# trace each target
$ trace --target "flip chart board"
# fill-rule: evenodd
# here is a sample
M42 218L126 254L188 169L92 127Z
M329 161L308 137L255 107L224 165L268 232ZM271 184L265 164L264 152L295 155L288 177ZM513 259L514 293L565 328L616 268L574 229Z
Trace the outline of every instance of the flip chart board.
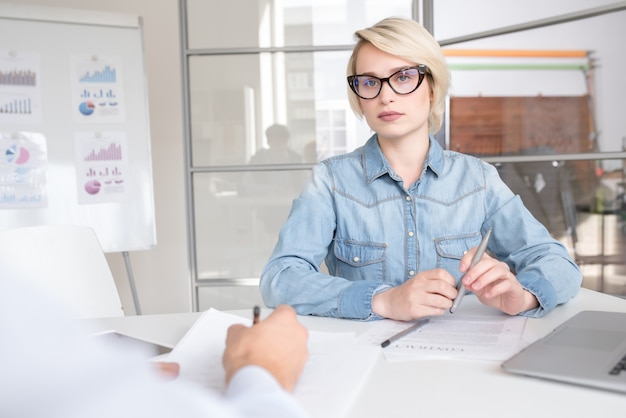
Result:
M144 62L141 18L129 15L59 8L0 3L0 229L46 224L87 225L94 229L105 252L123 252L152 248L156 240L147 91Z

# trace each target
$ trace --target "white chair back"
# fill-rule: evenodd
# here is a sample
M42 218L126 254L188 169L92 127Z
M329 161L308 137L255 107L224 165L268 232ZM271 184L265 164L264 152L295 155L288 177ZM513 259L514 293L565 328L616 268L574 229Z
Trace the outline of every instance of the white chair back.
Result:
M74 313L83 318L123 316L124 312L112 274L95 232L90 227L82 226L45 225L24 227L0 231L0 278L6 274L33 282L67 305Z

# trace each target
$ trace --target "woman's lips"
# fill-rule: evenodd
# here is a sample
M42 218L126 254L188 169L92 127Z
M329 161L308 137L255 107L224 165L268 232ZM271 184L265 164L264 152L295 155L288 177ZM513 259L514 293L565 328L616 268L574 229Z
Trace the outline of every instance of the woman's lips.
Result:
M390 111L386 112L381 112L378 116L378 118L384 121L389 122L394 121L401 117L402 113Z

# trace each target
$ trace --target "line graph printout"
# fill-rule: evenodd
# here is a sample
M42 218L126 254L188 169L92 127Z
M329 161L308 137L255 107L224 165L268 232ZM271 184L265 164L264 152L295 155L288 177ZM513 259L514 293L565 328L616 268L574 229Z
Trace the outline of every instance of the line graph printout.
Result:
M86 204L124 201L130 197L129 187L130 183L130 178L127 141L126 134L122 132L108 132L100 133L76 132L75 137L75 158L78 198L79 203Z
M75 56L71 58L71 74L72 102L74 118L79 123L125 123L125 103L123 79L123 73L121 67L121 59L117 57L101 57L95 55L81 57Z
M407 361L431 358L450 358L500 361L508 358L520 350L524 346L521 338L527 318L519 316L509 316L494 310L490 314L456 313L431 318L429 322L415 331L397 340L383 350L384 357L390 361ZM388 320L383 320L372 323L369 329L359 336L359 343L378 344L395 334L407 328L412 323Z
M42 120L41 56L37 53L29 52L0 50L0 124L40 124Z
M0 133L0 209L40 208L48 206L47 189L47 155L46 140L43 134L30 132L10 133Z

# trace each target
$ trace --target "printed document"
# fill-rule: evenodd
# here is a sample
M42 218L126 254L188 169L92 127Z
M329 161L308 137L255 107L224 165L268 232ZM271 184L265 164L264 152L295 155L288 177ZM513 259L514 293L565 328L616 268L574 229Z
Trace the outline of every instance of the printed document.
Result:
M449 358L504 361L520 350L524 344L521 339L527 318L519 316L509 316L497 310L481 305L475 297L467 296L457 313L431 317L430 321L415 331L397 340L381 350L388 361L406 361L430 358ZM374 323L360 335L358 341L365 344L376 345L410 326L412 322L382 320Z

